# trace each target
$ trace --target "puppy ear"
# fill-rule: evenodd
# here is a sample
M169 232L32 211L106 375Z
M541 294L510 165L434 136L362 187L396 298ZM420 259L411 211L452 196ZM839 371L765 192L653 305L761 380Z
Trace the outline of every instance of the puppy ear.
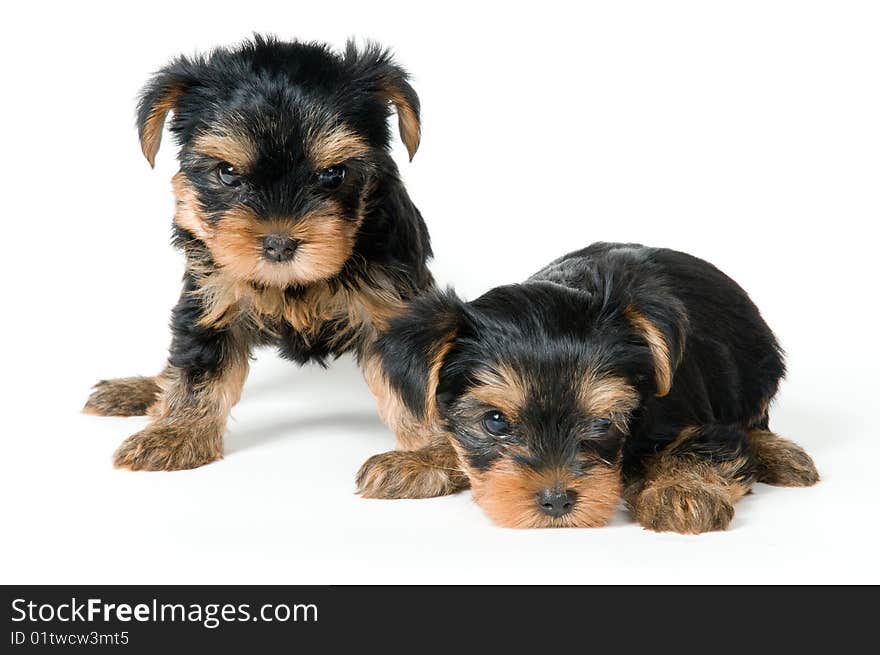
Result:
M409 159L412 160L420 144L420 104L418 96L408 81L409 75L401 67L394 63L390 51L372 43L368 43L363 51L359 51L353 40L347 41L344 59L346 64L351 67L357 84L368 92L377 95L385 105L392 104L396 107L400 135L408 151Z
M464 304L450 289L445 292L431 292L414 300L404 313L394 318L375 344L387 381L400 397L407 409L420 420L435 414L437 408L435 397L441 368L447 355L451 349L464 317Z
M155 157L159 148L166 117L169 111L177 111L180 99L194 84L196 79L190 70L190 63L184 59L180 59L167 66L154 75L141 92L137 110L137 125L142 151L152 168L155 164Z
M656 396L662 397L668 394L671 389L674 375L683 355L687 330L687 316L682 305L671 298L669 302L662 304L651 304L629 305L624 314L629 323L641 336L647 344L653 359Z

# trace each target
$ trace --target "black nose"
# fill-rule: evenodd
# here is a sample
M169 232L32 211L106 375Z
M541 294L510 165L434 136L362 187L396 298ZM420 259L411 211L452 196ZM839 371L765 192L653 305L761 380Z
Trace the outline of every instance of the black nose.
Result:
M291 260L296 252L298 242L282 234L270 234L263 239L262 252L265 259L275 262L282 262Z
M575 504L577 497L577 493L572 490L562 490L558 488L547 488L537 493L537 504L542 512L553 517L560 517L571 512Z

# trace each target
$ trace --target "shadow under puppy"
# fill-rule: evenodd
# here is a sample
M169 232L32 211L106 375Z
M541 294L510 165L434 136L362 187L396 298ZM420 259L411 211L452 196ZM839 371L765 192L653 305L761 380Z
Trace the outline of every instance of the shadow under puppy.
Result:
M144 89L137 113L142 152L153 165L167 113L174 113L170 127L179 144L180 169L172 181L176 199L174 242L187 257L181 297L172 314L172 340L167 368L160 375L99 381L85 407L87 413L111 416L150 415L155 420L141 432L127 439L113 455L116 467L150 470L190 469L221 458L227 414L240 396L253 346L274 344L285 357L304 364L353 351L367 371L376 369L369 351L379 329L413 297L434 285L425 261L432 255L425 223L409 198L390 155L389 113L396 108L401 136L412 159L420 140L419 101L403 70L392 61L387 51L371 44L360 50L351 42L340 55L321 45L261 38L195 58L180 57L158 72Z
M394 498L438 495L471 486L475 500L499 525L511 527L600 527L612 517L622 497L641 525L652 530L696 533L727 528L735 505L755 481L788 486L812 485L819 479L812 460L801 448L769 431L768 409L785 371L782 353L776 339L743 289L711 264L680 252L637 245L598 243L558 259L524 283L496 288L467 304L451 293L432 292L411 304L377 343L389 386L414 415L436 420L448 437L416 452L389 452L369 459L358 474L359 489L367 497Z

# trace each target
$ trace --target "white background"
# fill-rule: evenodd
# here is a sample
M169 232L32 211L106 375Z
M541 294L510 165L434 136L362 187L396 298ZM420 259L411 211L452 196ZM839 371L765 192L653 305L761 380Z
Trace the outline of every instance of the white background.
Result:
M875 227L880 211L880 24L876 2L736 2L468 3L274 2L200 2L12 4L5 8L2 28L2 285L3 410L0 485L0 583L713 582L878 582L877 312ZM432 232L437 277L471 299L495 284L521 280L558 255L596 240L630 240L689 251L718 265L748 289L788 351L790 373L772 413L772 425L813 454L824 480L813 489L758 488L738 505L730 532L691 537L646 532L622 512L609 527L595 530L517 531L494 528L466 494L425 501L366 501L354 495L353 477L362 460L393 445L352 362L343 359L328 372L281 362L272 351L261 352L230 423L225 460L191 472L148 474L112 470L110 456L121 440L145 425L141 419L102 419L78 414L91 384L100 378L155 373L164 364L169 310L176 300L183 259L169 245L175 148L167 137L154 172L141 156L133 124L135 94L151 72L175 54L236 42L256 30L342 45L351 34L389 44L412 74L423 105L423 146L410 165L399 142L394 147L402 173Z

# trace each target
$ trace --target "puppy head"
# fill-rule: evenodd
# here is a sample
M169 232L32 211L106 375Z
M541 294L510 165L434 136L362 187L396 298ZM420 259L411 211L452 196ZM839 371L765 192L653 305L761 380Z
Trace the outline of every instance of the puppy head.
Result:
M303 285L337 275L351 257L371 193L382 179L398 175L387 154L391 138L386 119L392 106L396 107L401 135L412 157L419 143L419 101L404 72L392 62L388 53L372 44L360 51L351 42L340 56L317 44L285 43L258 37L236 48L215 50L209 56L177 59L157 73L143 91L137 113L142 150L152 166L158 149L166 116L172 112L171 130L180 144L180 170L173 179L177 202L175 221L178 228L207 245L215 264L240 280L271 286Z
M473 303L464 303L450 293L420 298L393 324L377 343L389 381L413 413L422 417L432 412L443 421L470 481L475 501L500 525L508 527L589 527L605 525L618 506L621 492L620 466L623 445L632 419L646 397L657 393L658 370L667 368L669 362L656 360L653 343L665 342L663 329L641 313L635 321L626 307L598 306L592 297L555 284L531 283L495 289Z

